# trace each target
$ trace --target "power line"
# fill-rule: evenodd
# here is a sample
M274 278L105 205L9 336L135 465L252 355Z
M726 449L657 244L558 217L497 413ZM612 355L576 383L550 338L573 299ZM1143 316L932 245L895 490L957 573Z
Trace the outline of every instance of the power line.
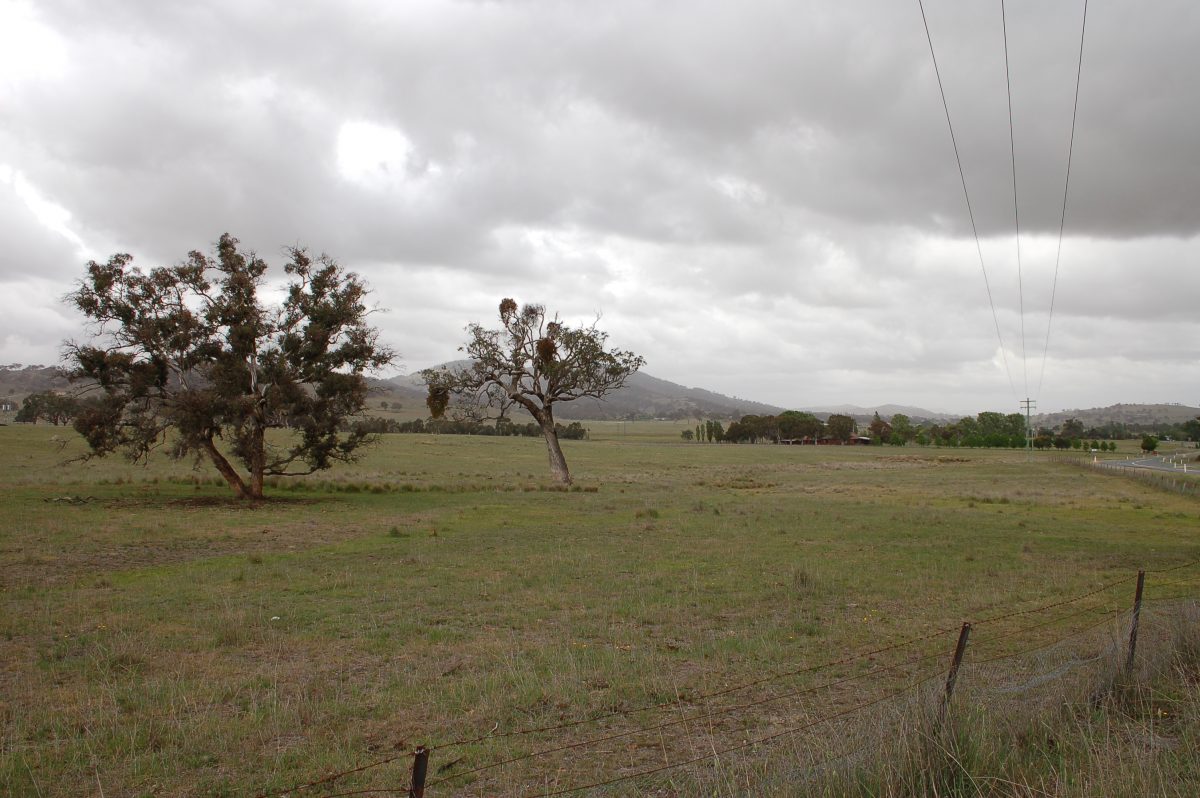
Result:
M978 257L1003 361L1010 388L1015 398L1017 394L1008 362L989 280L983 256L976 222L970 200L960 155L951 119L946 96L922 0L918 0L919 5L941 98L950 135L972 229L976 244Z
M1018 284L1022 363L1026 396L1028 396L1028 382L1025 325L1023 299L1023 288L1018 201L1017 176L1015 158L1015 142L1012 105L1012 98L1006 23L1005 2L1001 0L1002 28L1004 48L1010 141L1013 193L1014 224L1015 228Z
M1050 339L1050 334L1055 304L1055 300L1068 198L1070 176L1081 79L1082 60L1086 28L1087 8L1087 0L1084 0L1080 39L1075 92L1064 189L1054 273L1047 325L1045 342L1037 392L1039 396L1043 384Z

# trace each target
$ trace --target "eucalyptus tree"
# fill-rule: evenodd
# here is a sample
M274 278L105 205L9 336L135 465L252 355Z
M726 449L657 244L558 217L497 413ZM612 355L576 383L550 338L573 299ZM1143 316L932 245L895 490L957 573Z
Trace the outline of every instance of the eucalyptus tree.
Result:
M365 373L391 363L394 351L380 343L378 331L368 324L367 286L325 254L314 259L302 248L290 247L284 269L288 279L281 302L269 305L260 298L269 266L264 260L239 250L239 241L227 233L220 238L214 257L193 250L182 264L142 271L128 254L115 254L105 263L89 262L85 278L66 299L90 321L93 335L88 343L67 342L65 351L75 379L91 383L97 396L84 404L74 423L96 457L120 451L137 461L164 446L176 457L208 458L238 498L263 498L264 477L309 474L355 458L357 450L373 437L361 426L349 422L364 409L368 391ZM286 432L268 438L268 428L286 428Z
M517 301L506 297L499 305L500 328L490 329L473 322L467 328L469 341L459 349L469 358L467 365L423 370L422 375L429 387L429 407L435 418L443 413L452 394L468 406L499 408L501 412L514 403L525 409L539 425L547 446L550 470L555 479L566 485L573 481L558 439L553 406L586 397L598 399L619 388L644 364L644 358L629 351L605 348L608 336L595 325L568 326L555 317L547 319L545 306L532 303L518 307Z

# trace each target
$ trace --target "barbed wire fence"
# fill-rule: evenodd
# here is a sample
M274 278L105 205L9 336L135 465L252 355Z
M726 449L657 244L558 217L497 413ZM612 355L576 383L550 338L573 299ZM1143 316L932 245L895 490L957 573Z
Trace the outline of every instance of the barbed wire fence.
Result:
M634 794L713 792L711 785L724 783L728 794L746 792L747 785L768 781L794 786L854 772L883 739L931 739L946 722L951 705L1035 716L1070 694L1095 703L1103 698L1097 685L1112 685L1114 675L1133 671L1140 649L1166 649L1180 633L1180 622L1197 625L1198 560L1168 568L1141 571L1060 600L943 628L834 659L762 677L702 694L545 725L503 730L496 727L465 738L428 744L282 789L258 793L257 798L336 798L366 795L508 795L543 798L609 789ZM369 771L380 774L374 785L342 790L340 782Z

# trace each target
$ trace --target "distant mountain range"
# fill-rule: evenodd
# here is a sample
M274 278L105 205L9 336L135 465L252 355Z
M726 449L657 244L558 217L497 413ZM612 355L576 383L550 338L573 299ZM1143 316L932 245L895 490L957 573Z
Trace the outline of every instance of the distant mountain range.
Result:
M701 388L688 387L639 372L631 377L623 388L614 392L601 401L585 399L555 406L555 417L567 420L614 420L636 418L657 418L678 419L697 418L736 419L746 415L776 415L789 408L811 412L823 419L834 413L848 414L863 422L869 422L877 410L883 418L889 418L896 413L904 413L916 422L931 420L956 420L957 417L916 407L888 404L877 408L850 405L784 408L738 397L731 397ZM385 385L390 384L400 400L424 403L426 394L425 386L418 373L386 380ZM465 365L465 360L435 366L455 367Z
M1179 424L1200 417L1200 408L1179 404L1118 404L1103 408L1067 410L1059 412L1035 415L1032 419L1036 425L1057 429L1066 419L1076 418L1086 427L1101 427L1110 423L1124 424L1134 428L1150 427L1160 424Z
M914 421L955 421L962 416L929 410L914 406L908 406L893 404L886 404L873 407L866 407L851 405L821 406L809 410L818 415L823 415L836 413L850 415L860 420L864 419L871 420L876 412L883 418L887 419L896 414L904 414Z
M783 408L749 400L726 396L700 388L690 388L639 372L631 376L623 388L608 395L603 401L587 398L555 405L554 417L564 420L612 420L642 418L739 418L746 414L772 415L783 412ZM423 404L426 396L426 388L418 373L384 380L380 387L390 388L403 403L413 402ZM463 365L459 362L443 364L450 367Z
M71 384L61 369L53 366L11 364L0 366L0 398L19 401L29 394L49 390L69 390Z
M624 387L600 401L587 398L555 406L555 416L563 420L612 420L646 418L686 419L691 418L735 419L747 414L774 415L783 412L785 408L678 384L640 372L633 375ZM1177 424L1200 416L1200 408L1176 404L1118 404L1110 407L1074 410L1043 414L1034 417L1035 424L1055 428L1068 418L1078 418L1086 427L1101 426L1113 422L1132 425ZM17 404L28 394L46 390L68 390L71 385L56 366L11 364L0 367L0 398ZM823 419L832 413L848 414L863 422L869 421L877 411L885 420L900 412L908 416L915 422L955 420L956 416L911 406L887 404L874 407L845 405L790 408L812 412ZM418 374L371 380L375 388L388 398L408 407L423 407L426 395L425 386Z

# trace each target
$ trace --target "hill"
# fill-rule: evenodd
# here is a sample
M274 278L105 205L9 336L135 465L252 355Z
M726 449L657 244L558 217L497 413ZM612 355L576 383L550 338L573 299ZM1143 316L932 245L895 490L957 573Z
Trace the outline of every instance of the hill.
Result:
M1033 420L1036 425L1057 429L1066 419L1075 418L1082 422L1085 428L1102 427L1110 424L1123 425L1132 430L1149 430L1161 425L1178 425L1200 416L1200 408L1175 403L1155 404L1123 404L1119 403L1105 408L1076 409L1034 416Z
M809 411L821 416L826 416L833 413L849 415L860 421L871 421L876 412L884 419L889 419L896 414L903 414L907 416L915 423L930 421L956 421L960 416L917 407L892 404L887 404L871 407L866 407L851 405L823 406Z
M771 415L783 412L783 408L736 397L730 397L700 388L687 387L640 372L633 375L622 389L614 392L601 401L587 398L555 405L555 417L562 420L611 420L645 418L685 419L690 418L737 418L749 414ZM390 390L405 405L423 405L426 395L425 386L417 373L381 381L380 386ZM452 367L463 364L459 362L443 364Z
M68 390L70 383L60 368L40 365L24 365L19 363L0 366L0 397L18 402L29 394L49 390Z

